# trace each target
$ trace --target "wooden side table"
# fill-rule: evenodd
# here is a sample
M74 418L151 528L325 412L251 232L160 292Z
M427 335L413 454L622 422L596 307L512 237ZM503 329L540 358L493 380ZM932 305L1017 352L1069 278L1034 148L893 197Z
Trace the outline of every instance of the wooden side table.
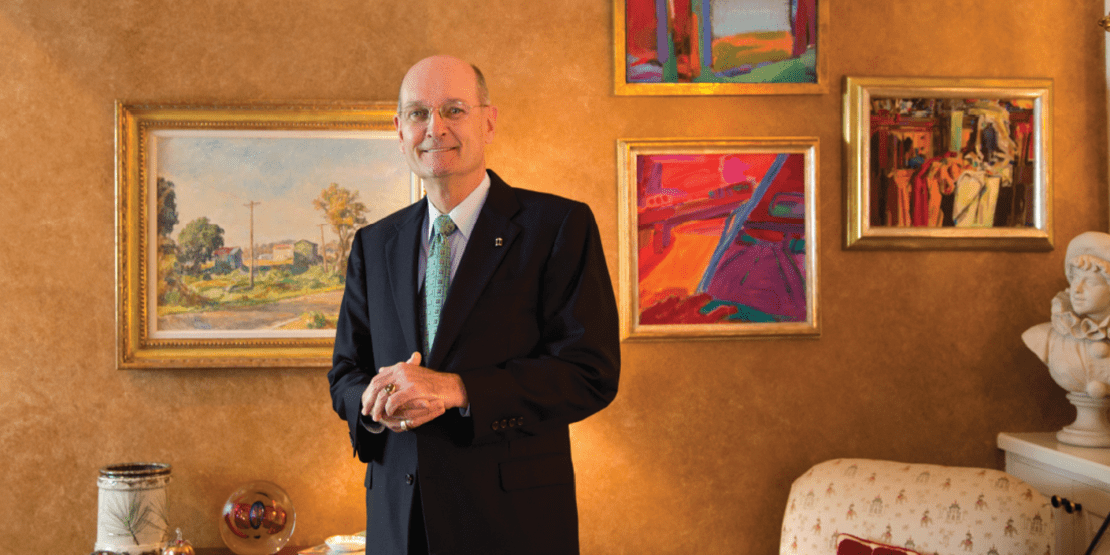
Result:
M1056 526L1056 553L1062 555L1083 555L1110 511L1110 449L1071 446L1057 442L1055 432L1043 433L1001 433L998 437L998 447L1006 452L1005 471L1034 487L1047 497L1056 497L1062 507L1054 511ZM1095 555L1110 555L1110 531L1100 539Z

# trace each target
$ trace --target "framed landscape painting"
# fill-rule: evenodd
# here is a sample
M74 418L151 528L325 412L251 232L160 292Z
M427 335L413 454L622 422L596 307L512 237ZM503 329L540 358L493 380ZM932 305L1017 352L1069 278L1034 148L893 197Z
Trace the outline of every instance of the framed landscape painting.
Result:
M355 230L419 199L420 188L401 155L393 126L394 104L334 104L154 105L117 103L117 289L118 364L119 368L210 367L329 367L349 251Z
M756 94L819 94L827 92L827 73L823 40L827 33L828 0L614 0L615 93L619 95L733 95Z
M817 293L816 138L772 138L766 139L631 139L618 141L620 181L620 293L622 338L630 340L703 339L819 335Z

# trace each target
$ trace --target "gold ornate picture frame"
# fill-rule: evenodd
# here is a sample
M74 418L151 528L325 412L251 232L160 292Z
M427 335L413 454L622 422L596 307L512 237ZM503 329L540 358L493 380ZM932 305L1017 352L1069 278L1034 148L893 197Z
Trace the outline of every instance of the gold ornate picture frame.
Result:
M845 248L852 249L922 249L1051 250L1053 246L1051 165L1052 153L1052 81L1048 79L1012 79L847 77L844 98L844 129L847 159Z
M185 104L116 102L117 366L122 369L165 368L285 368L330 366L336 317L343 289L346 256L355 230L420 198L420 185L400 154L393 122L395 103L293 103Z
M616 95L743 95L822 94L828 92L825 38L828 34L829 0L614 0L614 90Z
M618 141L620 255L619 288L622 339L633 341L819 336L817 272L817 138L781 138L623 139Z

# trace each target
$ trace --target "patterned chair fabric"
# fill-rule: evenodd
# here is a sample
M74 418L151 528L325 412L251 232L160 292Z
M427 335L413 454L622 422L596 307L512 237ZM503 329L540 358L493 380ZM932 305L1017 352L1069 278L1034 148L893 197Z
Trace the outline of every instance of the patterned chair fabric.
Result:
M999 470L906 463L864 459L837 459L818 464L796 480L792 487L784 516L779 555L834 555L838 533L845 533L892 546L903 547L927 555L1052 555L1055 536L1052 508L1049 499L1021 480Z

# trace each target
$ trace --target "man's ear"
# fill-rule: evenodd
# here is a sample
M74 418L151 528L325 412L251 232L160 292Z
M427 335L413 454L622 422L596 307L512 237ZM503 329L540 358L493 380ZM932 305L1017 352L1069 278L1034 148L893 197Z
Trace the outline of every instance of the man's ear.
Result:
M490 144L492 143L495 133L496 122L498 111L496 107L492 105L486 108L486 112L484 124L485 126L485 143Z
M404 144L403 131L400 122L399 116L395 114L393 118L394 125L397 132L399 141L398 145L403 153L403 142Z

